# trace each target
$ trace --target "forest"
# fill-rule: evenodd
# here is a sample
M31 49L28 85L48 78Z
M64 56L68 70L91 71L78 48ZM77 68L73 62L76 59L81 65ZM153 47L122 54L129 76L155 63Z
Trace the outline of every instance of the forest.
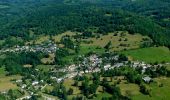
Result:
M9 0L1 0L0 3L2 7L0 8L1 12L0 21L1 28L0 29L0 39L4 39L11 36L20 37L26 41L33 39L35 38L30 35L30 31L33 31L35 35L39 35L43 34L50 35L54 35L62 33L69 30L73 31L84 32L92 28L96 28L95 33L107 34L108 32L119 31L123 31L125 30L132 34L139 33L151 37L156 45L161 45L170 46L170 27L169 29L170 23L170 2L167 0L118 0L63 0L26 0L28 1L16 0L11 1ZM89 30L93 32L93 30Z

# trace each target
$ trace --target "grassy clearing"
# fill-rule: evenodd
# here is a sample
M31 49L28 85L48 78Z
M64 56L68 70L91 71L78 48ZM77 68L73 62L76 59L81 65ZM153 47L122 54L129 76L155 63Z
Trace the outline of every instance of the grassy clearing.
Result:
M35 40L35 44L40 44L44 42L49 40L49 36L47 36L41 35L43 36L39 36L37 40Z
M135 100L169 100L170 96L169 94L170 92L170 83L169 85L170 81L170 78L165 77L161 77L159 78L155 78L154 80L155 82L148 85L151 89L151 96L140 94L132 96L132 99ZM160 82L161 83L163 84L163 87L159 87Z
M65 80L63 84L66 88L67 92L71 87L73 90L73 95L75 95L76 93L76 95L81 93L81 90L80 92L79 87L71 86L74 84L74 80L72 79L68 79L66 80Z
M105 51L104 48L97 48L97 46L81 46L79 54L86 54L90 52L101 53L103 53Z
M47 100L49 99L54 100L52 99L56 100L60 100L58 97L46 94L42 93L40 93L42 97L37 99L40 100Z
M170 64L164 64L164 65L167 69L168 70L170 71Z
M48 65L37 65L36 68L40 70L45 72L49 72L49 70L54 66Z
M106 92L98 94L97 93L97 97L92 100L102 100L103 97L112 97L112 95Z
M139 86L135 84L130 83L126 84L124 83L122 83L118 85L120 88L122 95L126 96L131 95L135 95L140 94L139 90Z
M152 95L148 96L150 95L145 95L140 92L140 88L139 85L132 83L128 83L127 80L124 79L123 76L121 76L119 77L113 78L112 82L110 79L110 77L106 77L108 81L110 84L114 84L117 80L121 79L121 81L117 86L119 87L122 94L122 95L130 97L133 100L169 100L170 96L169 94L170 92L170 78L166 77L161 77L152 79L154 80L153 82L149 84L144 84L151 89L150 94ZM72 85L74 82L74 80L72 79L68 79L63 82L65 83L63 83L67 90L71 88L72 88L74 92L73 91L73 95L71 95L67 98L71 99L73 99L71 98L78 95L82 95L80 89L79 91L79 87L72 86ZM97 88L96 95L98 95L91 100L101 100L103 96L104 97L111 97L112 95L108 93L103 91L103 87L101 86L100 86ZM161 86L160 88L160 84L163 84L162 88ZM101 77L101 81L103 78L104 77ZM81 86L81 84L78 85ZM80 81L79 83L81 83Z
M0 67L0 77L4 77L6 73L5 68L6 67Z
M52 37L52 40L53 38L55 42L60 42L61 38L66 35L72 36L75 35L75 32L68 31L63 33Z
M0 91L6 91L10 89L15 89L18 87L16 85L11 82L11 80L21 78L18 76L5 76L6 72L4 67L1 67L0 70Z
M122 53L128 56L133 60L146 61L144 62L150 63L159 62L159 63L164 61L165 62L170 62L170 52L168 48L164 47L153 47L149 48L145 48L133 50L123 51Z
M21 79L21 76L16 75L14 76L8 76L0 77L0 91L6 91L10 89L17 89L18 88L16 84L12 83L11 80L17 79Z
M110 33L107 35L100 36L100 38L93 38L83 39L83 41L88 41L90 42L91 40L91 43L82 43L83 46L98 46L103 48L110 40L111 42L111 51L118 51L126 49L132 49L139 48L140 45L144 37L145 38L149 38L144 36L143 36L139 34L135 34L135 35L128 34L128 32L119 31L119 32ZM115 37L114 34L117 34ZM127 46L122 46L122 45L126 45Z
M42 58L41 61L43 64L49 64L54 62L55 54L49 54L49 57L47 58Z
M38 37L34 40L32 40L26 43L27 44L42 44L42 43L50 40L50 36L48 35L41 35L37 36ZM64 33L53 36L52 35L52 40L54 40L54 42L60 42L61 38L66 35L72 36L75 35L75 32L67 31L65 32ZM30 34L35 34L31 32L30 32ZM1 44L1 40L0 42ZM2 40L2 42L3 42L3 41Z

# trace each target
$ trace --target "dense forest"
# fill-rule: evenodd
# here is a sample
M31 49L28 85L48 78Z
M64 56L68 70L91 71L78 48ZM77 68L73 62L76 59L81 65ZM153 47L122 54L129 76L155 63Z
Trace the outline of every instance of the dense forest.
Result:
M0 33L0 39L4 39L10 36L20 37L25 40L29 40L34 38L30 36L30 30L34 32L37 35L41 34L54 35L59 34L68 30L83 32L88 30L93 31L95 27L95 33L107 34L109 32L125 30L132 34L137 33L150 36L154 41L156 45L163 45L170 46L170 1L168 0L25 0L27 1L19 0L0 0L0 26L1 24Z

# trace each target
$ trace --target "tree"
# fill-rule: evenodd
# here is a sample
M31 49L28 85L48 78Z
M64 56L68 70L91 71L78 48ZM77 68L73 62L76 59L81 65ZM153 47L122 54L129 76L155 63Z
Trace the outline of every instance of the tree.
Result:
M67 93L68 95L72 95L73 94L73 90L74 89L70 88Z
M140 87L140 92L146 95L150 94L150 90L143 84L141 84Z

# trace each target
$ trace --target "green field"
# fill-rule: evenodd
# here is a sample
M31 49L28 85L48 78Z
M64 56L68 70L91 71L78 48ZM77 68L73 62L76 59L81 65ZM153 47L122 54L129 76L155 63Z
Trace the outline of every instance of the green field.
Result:
M5 76L6 72L4 67L1 67L0 70L0 92L9 90L10 89L17 89L18 88L17 85L10 81L15 79L17 79L15 80L20 79L21 79L21 76L17 75L9 76Z
M150 95L145 95L140 92L140 88L139 85L132 83L128 83L127 80L123 79L121 79L121 82L117 85L120 89L122 95L130 97L133 100L169 100L170 96L169 94L170 92L170 78L168 77L159 77L157 78L153 78L153 82L149 84L147 84L143 83L148 87L149 87L150 91ZM80 91L79 87L73 86L71 85L74 84L74 80L72 79L68 79L64 81L63 84L66 88L68 90L70 88L74 89L73 90L73 95L69 95L68 98L70 99L75 96L78 95L82 95L81 90ZM106 92L103 93L103 89L102 86L99 86L96 92L96 97L95 97L91 100L101 100L103 96L104 97L111 97L111 94L110 94ZM117 80L118 82L118 76L117 79L111 80L113 81L108 80L109 83L111 84L116 82ZM81 86L81 82L79 82L79 86ZM163 84L162 88L161 86L160 88L160 84ZM110 79L110 77L107 78Z
M132 96L132 100L169 100L170 96L169 94L170 92L170 83L169 85L170 81L170 78L165 77L162 77L154 79L154 82L148 85L151 90L151 96L147 95L144 95L140 93L140 94ZM159 87L158 83L159 84L162 83L163 85L163 87Z
M111 44L110 50L113 51L120 51L126 49L134 49L139 48L142 43L144 38L146 38L150 40L148 37L140 35L141 34L137 34L133 35L128 33L129 32L123 31L119 31L111 33L110 33L107 35L102 35L98 38L94 37L92 38L82 39L82 41L90 42L91 43L84 43L82 42L82 46L96 46L101 47L103 48L110 40ZM118 35L115 35L116 34Z
M148 63L152 63L157 62L161 63L162 62L170 62L170 50L168 48L164 47L152 47L148 48L145 48L133 50L131 50L120 52L126 55L132 60L144 61Z

